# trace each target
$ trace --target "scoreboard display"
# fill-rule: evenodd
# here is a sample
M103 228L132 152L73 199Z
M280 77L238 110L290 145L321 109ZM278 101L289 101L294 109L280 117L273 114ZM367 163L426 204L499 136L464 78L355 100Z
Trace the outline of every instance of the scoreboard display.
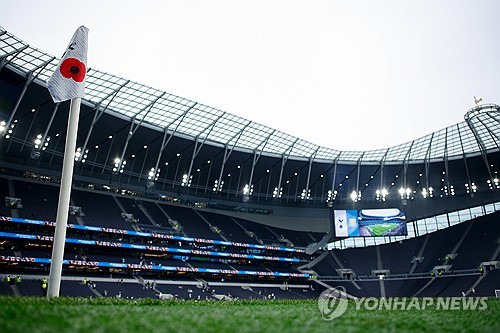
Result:
M336 237L366 237L389 236L407 236L406 218L404 212L397 208L389 208L387 209L373 209L351 210L334 210L333 213L335 232Z

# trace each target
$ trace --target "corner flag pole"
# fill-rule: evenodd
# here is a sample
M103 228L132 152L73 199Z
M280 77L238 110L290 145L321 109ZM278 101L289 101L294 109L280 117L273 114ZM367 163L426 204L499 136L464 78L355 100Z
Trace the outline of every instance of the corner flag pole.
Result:
M56 221L55 232L53 241L52 256L48 284L47 297L58 297L60 289L62 269L68 217L74 165L81 99L84 95L85 81L87 74L87 56L88 28L80 26L76 31L60 61L58 66L48 82L47 87L55 103L71 100L70 107L64 156Z
M62 264L66 237L66 233L71 191L76 143L77 134L81 102L81 98L79 97L71 100L65 149L59 197L55 231L53 244L52 255L48 285L47 297L58 297L59 295L62 271Z

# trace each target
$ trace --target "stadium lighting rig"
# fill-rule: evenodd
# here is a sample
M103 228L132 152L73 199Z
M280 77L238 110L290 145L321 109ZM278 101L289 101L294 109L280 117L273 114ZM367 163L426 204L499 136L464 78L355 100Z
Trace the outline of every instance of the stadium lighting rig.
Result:
M327 195L326 204L327 202L328 207L333 207L333 202L335 201L337 193L337 190L328 190Z
M386 201L386 197L387 197L389 193L387 189L385 188L380 189L382 190L378 189L376 191L376 197L377 201Z
M30 158L34 160L35 160L39 159L41 155L41 151L45 151L48 146L50 141L50 136L44 136L47 134L43 134L39 133L35 138L33 142L34 146L30 153Z
M88 155L89 149L85 149L85 152L82 152L82 148L80 147L76 149L75 156L75 160L76 162L80 161L83 163L85 163Z
M466 192L469 194L473 194L476 193L478 189L477 185L473 182L471 184L465 183Z
M190 187L191 185L193 176L191 175L190 175L188 180L188 175L186 174L184 174L182 178L181 186L184 187Z
M253 185L245 184L244 188L243 189L243 202L248 202L250 198L250 197L253 193Z
M158 180L161 169L159 167L156 173L154 168L155 167L151 168L148 174L148 180L151 181L156 181Z
M411 195L412 192L410 188L402 188L404 187L400 188L398 192L399 192L401 199L410 199Z
M423 188L421 193L424 199L429 197L430 198L434 197L433 196L433 188L431 187L427 188L429 189Z
M220 183L217 179L214 181L213 192L221 192L224 184L224 180L221 180Z
M493 180L489 180L488 178L487 183L488 185L490 190L492 190L500 188L499 180L496 176Z
M245 184L244 188L243 189L243 194L246 195L252 195L253 191L253 185L249 186L249 184Z
M356 201L361 200L361 191L352 191L350 195L350 197L353 202L358 202Z
M161 170L159 167L155 173L155 169L153 166L148 173L147 182L147 188L152 188L155 184L155 182L159 179L159 175Z
M303 189L301 194L300 196L301 200L312 199L310 198L311 194L311 190L309 189L307 189L309 190Z
M38 134L35 140L34 139L35 148L38 149L41 144L42 134Z
M125 161L127 160L120 161L122 160L118 157L116 157L114 161L114 165L113 169L112 169L114 173L123 173L124 168L127 162Z
M18 121L16 118L9 126L5 121L1 121L0 124L0 134L5 133L5 138L8 139L10 138Z

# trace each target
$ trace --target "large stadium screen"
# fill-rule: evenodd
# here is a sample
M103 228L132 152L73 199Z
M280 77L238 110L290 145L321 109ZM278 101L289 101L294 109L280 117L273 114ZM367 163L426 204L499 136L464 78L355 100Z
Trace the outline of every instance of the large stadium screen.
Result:
M344 237L359 236L358 215L356 210L335 210L334 215L335 231L336 237Z
M404 212L396 208L390 208L386 209L363 209L358 211L354 210L334 210L334 220L336 237L366 237L389 236L403 236L407 235L406 218Z

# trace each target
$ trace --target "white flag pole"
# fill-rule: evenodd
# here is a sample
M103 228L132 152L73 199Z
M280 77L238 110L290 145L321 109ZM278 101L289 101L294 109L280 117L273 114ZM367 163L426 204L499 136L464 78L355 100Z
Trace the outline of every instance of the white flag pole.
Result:
M71 99L68 121L68 127L63 164L58 206L55 231L53 243L52 256L48 286L47 297L58 297L60 289L62 269L62 264L64 252L68 216L73 173L74 162L81 101L80 97Z

